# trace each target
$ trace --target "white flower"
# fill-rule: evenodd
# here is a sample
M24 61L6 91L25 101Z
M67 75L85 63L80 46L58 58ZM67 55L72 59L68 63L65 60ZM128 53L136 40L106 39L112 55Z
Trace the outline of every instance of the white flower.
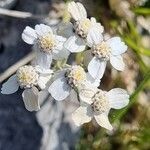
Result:
M15 74L8 79L2 86L1 91L2 94L12 94L16 92L19 88L19 87L25 89L22 94L23 99L26 109L30 111L36 111L40 109L38 97L38 93L39 93L38 89L35 87L37 86L43 89L46 87L46 84L51 77L52 71L50 70L41 70L41 68L37 66L36 68L33 67L29 65L27 66L28 65L20 67L17 71L16 74Z
M33 86L37 85L37 83L39 76L36 71L32 66L22 66L24 67L20 67L17 71L16 75L17 77L18 85L22 88L31 88Z
M116 69L123 72L125 65L122 58L121 54L123 54L127 49L127 47L124 42L121 41L120 37L114 37L107 40L104 40L102 35L97 30L93 30L91 31L90 31L87 38L88 46L91 47L91 50L94 57L93 58L90 62L88 66L88 70L90 74L93 78L97 78L99 77L101 79L104 73L106 66L107 61L110 60L111 65Z
M87 17L87 13L84 7L81 3L70 2L68 5L68 10L72 17L75 21L75 22L72 27L75 31L75 33L66 41L64 45L66 49L73 53L74 52L80 52L84 50L85 50L86 44L86 40L87 36L91 30L95 29L102 33L104 29L103 28L100 23L97 23L95 18L88 19Z
M116 89L113 89L108 92L97 89L95 91L93 90L90 91L92 92L86 95L85 95L84 91L80 92L80 98L81 102L80 103L80 107L72 114L72 118L76 125L79 126L90 121L94 117L98 124L103 127L109 130L112 130L113 128L109 121L108 116L108 114L111 108L118 109L120 109L126 106L129 102L129 97L128 93L124 90L119 88L114 88Z
M63 46L63 45L66 40L66 38L57 35L53 33L52 29L49 26L42 24L35 26L35 29L30 28L32 27L27 26L24 30L22 34L22 39L27 43L35 46L37 50L36 61L37 64L42 67L46 69L50 68L50 67L52 61L52 57L54 59L60 59L67 58L69 54L69 51L66 50Z
M54 99L60 101L66 99L69 95L72 89L76 91L83 89L87 86L89 85L98 86L100 81L101 80L95 80L91 79L90 75L87 75L87 74L81 66L75 65L61 71L60 75L58 75L57 79L51 84L48 90Z

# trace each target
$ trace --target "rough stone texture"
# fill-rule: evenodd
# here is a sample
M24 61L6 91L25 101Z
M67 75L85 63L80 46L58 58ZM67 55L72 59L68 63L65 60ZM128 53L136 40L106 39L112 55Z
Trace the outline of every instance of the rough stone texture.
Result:
M76 141L79 134L77 130L73 125L69 118L67 120L66 109L66 104L56 103L49 101L37 115L37 119L34 113L28 112L24 107L23 101L21 96L22 90L20 90L14 94L10 95L4 95L0 94L0 150L37 150L41 148L43 150L69 150L73 149ZM38 20L28 19L19 19L1 16L0 17L0 74L4 71L9 67L26 55L31 51L31 47L23 42L21 38L21 34L24 28L28 25L34 27L35 23L36 24L42 21ZM18 10L31 12L35 14L47 14L50 7L50 0L19 0L16 4L13 9ZM47 117L44 120L40 119L45 117L43 116ZM41 117L38 117L40 113ZM0 82L0 87L2 85Z
M11 95L4 95L0 94L0 150L36 150L40 149L42 134L43 132L36 119L35 114L36 113L31 113L27 111L24 107L24 105L21 96L22 91L21 90L16 93ZM36 24L37 20L32 20L30 19L28 20L11 18L9 17L0 16L0 73L2 73L6 69L30 52L30 46L29 46L22 41L21 37L21 33L24 28L27 24L32 26ZM44 12L35 11L40 7L42 6L36 5L43 2L36 0L32 1L28 0L24 1L25 0L20 0L14 7L15 10L24 10L40 14ZM43 9L41 10L45 10L47 9ZM1 83L0 86L1 88Z
M15 94L10 95L12 96L8 96L0 94L0 150L38 150L40 146L42 134L42 130L40 126L39 126L35 117L35 114L33 113L28 112L24 107L23 100L22 102L21 95L21 91L19 91Z

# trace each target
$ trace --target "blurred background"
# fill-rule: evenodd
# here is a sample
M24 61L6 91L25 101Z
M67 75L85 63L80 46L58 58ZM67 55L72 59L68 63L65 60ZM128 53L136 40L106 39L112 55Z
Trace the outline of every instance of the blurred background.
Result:
M110 114L110 119L114 127L114 131L110 132L100 127L93 121L85 125L79 129L74 126L68 114L76 107L76 106L71 103L57 103L53 101L47 101L46 103L39 112L35 113L28 112L24 107L21 95L22 91L20 90L11 95L4 95L0 94L0 150L149 150L150 148L150 63L150 0L80 0L86 8L89 16L94 16L105 28L106 34L106 38L115 35L120 36L129 47L127 53L123 55L126 66L125 71L121 73L116 71L108 66L108 67L101 83L101 89L108 90L115 87L119 87L127 89L131 96L129 105L125 108L121 110L112 110ZM69 0L0 0L0 87L5 80L16 70L18 66L28 63L33 59L31 51L32 51L32 47L24 43L21 38L21 34L24 28L28 25L33 27L38 23L44 23L54 27L65 22L69 21L70 17L66 10L66 4ZM80 54L76 57L77 63L82 60L82 54Z

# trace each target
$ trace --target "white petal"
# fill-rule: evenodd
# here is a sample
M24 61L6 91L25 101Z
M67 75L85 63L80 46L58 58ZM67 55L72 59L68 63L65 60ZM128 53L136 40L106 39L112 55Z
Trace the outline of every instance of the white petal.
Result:
M36 58L35 62L36 60L36 65L37 65L44 69L49 69L51 65L52 61L52 55L49 53L43 52L39 50L37 52Z
M114 88L116 89L113 89L108 92L107 93L108 98L109 100L110 106L111 108L120 109L126 106L129 102L129 96L126 90L118 88Z
M65 77L61 77L63 78L59 78L53 82L50 86L48 90L54 99L60 101L65 99L69 96L71 89L71 88L67 83L67 81Z
M66 38L61 36L55 35L55 39L60 42L65 42L66 40Z
M47 84L51 77L51 75L43 76L41 74L38 80L38 85L41 89L45 89L46 88L46 84Z
M74 36L76 35L72 36L64 43L64 47L69 51L73 53L81 52L85 50L86 45L84 40L78 36Z
M87 78L87 81L91 83L93 86L97 87L101 86L100 85L101 80L98 78L94 79L89 73L86 74Z
M57 45L53 51L53 59L58 60L67 59L70 53L69 51L64 48L64 43L66 40L67 39L61 36L55 36L55 38L56 38L58 42Z
M98 23L94 17L90 17L92 18L90 19L93 27L96 28L97 28L97 31L98 29L100 33L103 33L104 31L104 27L100 24L102 23Z
M58 51L60 52L57 53L53 53L53 59L58 60L67 59L70 54L70 50L69 52L68 50L64 48Z
M38 97L38 89L34 87L30 88L32 89L25 89L23 93L22 92L23 101L25 105L25 108L29 111L38 111L40 108Z
M46 84L44 79L46 78L43 77L39 77L38 84L38 85L40 88L41 89L45 89L46 88Z
M124 64L122 56L120 55L115 56L111 55L110 58L110 62L112 66L116 69L120 71L123 71L125 67L125 64Z
M82 19L87 18L87 13L85 8L81 3L77 2L76 4L77 4L80 15Z
M108 119L108 118L107 114L103 113L103 114L93 116L95 117L95 119L100 126L105 128L109 130L112 130L113 128Z
M87 14L85 9L83 5L80 3L70 2L68 5L68 10L71 15L73 18L74 19L77 21L77 20L81 20L82 19L87 18Z
M95 79L101 79L103 76L106 66L106 61L102 61L99 59L95 57L90 61L90 62L88 66L88 71L91 76Z
M84 88L79 91L79 95L80 99L82 102L87 102L85 103L91 104L92 102L92 98L96 92L98 90L94 87L89 88L91 87L86 87Z
M93 23L93 25L97 23L96 18L92 17L91 16L91 20L90 18L92 25Z
M57 45L53 51L53 53L57 53L63 49L64 47L64 42L58 42Z
M37 39L37 35L34 29L30 28L32 27L27 26L24 30L22 34L22 38L26 43L30 44L34 44L35 40Z
M76 126L80 126L85 123L90 122L92 117L92 114L90 110L88 110L88 107L80 106L77 110L72 113L72 119L74 122Z
M91 28L87 36L87 43L89 47L93 47L92 46L100 43L101 41L102 43L103 37L103 36L100 31L96 28Z
M54 71L50 69L46 69L42 67L41 68L38 64L37 66L35 66L36 71L41 74L44 75L51 75L53 72Z
M2 85L1 92L3 94L10 94L14 93L18 90L19 86L19 83L18 85L16 74L12 76Z
M73 31L73 24L70 22L66 23L61 23L58 28L57 31L58 35L60 35L64 37L68 38L74 34Z
M49 26L42 24L38 24L40 25L36 25L35 28L36 33L40 36L43 36L48 33L53 33L53 32L50 26Z
M106 43L111 47L111 53L114 55L119 55L125 52L126 50L127 52L127 47L124 42L122 42L120 37L112 37L114 38L110 38L109 41L108 39Z

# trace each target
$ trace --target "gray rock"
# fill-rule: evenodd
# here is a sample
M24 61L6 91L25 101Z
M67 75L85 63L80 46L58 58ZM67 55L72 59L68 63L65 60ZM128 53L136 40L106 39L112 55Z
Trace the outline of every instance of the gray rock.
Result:
M0 94L0 150L39 150L37 149L46 150L61 150L74 149L76 141L79 135L79 131L73 124L68 114L73 110L74 106L73 106L67 102L63 102L57 103L54 101L48 101L37 114L37 119L34 113L28 112L24 107L21 95L22 91L20 90L14 94L10 95L4 95ZM19 19L1 16L0 17L0 73L4 72L8 68L26 55L31 51L31 47L23 42L21 38L21 34L24 28L28 25L34 27L34 25L41 22L40 20L26 19ZM36 14L43 15L48 13L50 6L49 7L50 0L19 0L14 7L15 10L27 11Z

